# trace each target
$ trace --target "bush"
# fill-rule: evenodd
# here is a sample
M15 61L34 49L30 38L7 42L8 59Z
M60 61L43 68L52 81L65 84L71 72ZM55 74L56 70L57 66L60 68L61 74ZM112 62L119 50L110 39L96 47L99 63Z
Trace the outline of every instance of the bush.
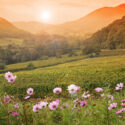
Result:
M99 47L95 45L96 46L89 44L91 45L88 45L84 46L83 51L82 49L83 54L87 54L86 55L95 53L96 55L100 55L99 54L101 51L100 47Z
M1 63L0 64L0 70L4 70L5 68L5 64Z
M27 66L28 71L29 70L31 70L35 69L35 66L31 63L29 63Z

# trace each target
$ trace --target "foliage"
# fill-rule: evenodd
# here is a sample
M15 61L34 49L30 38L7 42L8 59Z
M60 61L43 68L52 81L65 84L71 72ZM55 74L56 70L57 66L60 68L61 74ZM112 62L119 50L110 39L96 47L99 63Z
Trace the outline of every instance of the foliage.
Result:
M0 63L0 70L4 70L5 69L5 65L2 63Z
M105 49L105 48L112 49L124 49L125 47L125 17L122 18L122 19L114 21L113 23L99 31L93 34L92 37L91 37L84 41L84 43L89 44L87 43L91 43L94 47L97 43L99 46L99 47Z
M88 59L72 62L55 66L45 67L30 71L21 71L16 73L17 76L18 74L18 81L16 81L16 86L6 86L6 92L10 93L8 94L18 95L18 93L23 95L25 92L26 88L31 86L32 87L36 90L35 97L39 96L40 97L44 97L46 93L47 94L52 94L52 91L53 87L59 86L63 88L65 88L67 84L69 84L76 83L82 87L86 90L91 90L99 86L112 88L113 87L118 83L121 82L125 82L125 77L124 79L125 72L125 68L124 63L125 59L124 56L117 56L115 57L95 58ZM2 77L0 80L0 83L2 83L3 79ZM19 66L18 64L17 67Z
M35 68L33 64L34 63L29 63L27 66L28 71L29 70L33 70Z

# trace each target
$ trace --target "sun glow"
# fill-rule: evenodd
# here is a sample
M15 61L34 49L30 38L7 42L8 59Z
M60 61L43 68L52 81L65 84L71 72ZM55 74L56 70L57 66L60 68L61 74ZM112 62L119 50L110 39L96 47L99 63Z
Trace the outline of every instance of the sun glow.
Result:
M44 22L50 22L50 21L52 17L52 16L51 12L50 12L46 10L47 11L43 11L40 16L41 20Z

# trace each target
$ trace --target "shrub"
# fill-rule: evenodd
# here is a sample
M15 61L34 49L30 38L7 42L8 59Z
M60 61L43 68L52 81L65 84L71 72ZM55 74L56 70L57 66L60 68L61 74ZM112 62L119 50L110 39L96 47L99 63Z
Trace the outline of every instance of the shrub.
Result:
M0 64L0 70L4 70L5 68L5 64L1 63Z
M29 70L31 70L35 69L35 66L31 63L29 63L27 66L28 71Z

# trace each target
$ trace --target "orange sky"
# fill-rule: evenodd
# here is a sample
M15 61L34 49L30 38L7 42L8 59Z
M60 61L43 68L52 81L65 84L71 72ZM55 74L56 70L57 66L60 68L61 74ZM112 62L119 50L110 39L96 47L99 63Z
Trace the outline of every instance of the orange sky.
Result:
M51 13L51 18L48 22L48 23L55 24L64 23L64 22L73 20L77 19L81 17L98 8L106 6L115 6L125 2L125 0L0 0L0 17L3 17L9 20L10 21L41 21L42 23L41 15L43 11L47 11Z

